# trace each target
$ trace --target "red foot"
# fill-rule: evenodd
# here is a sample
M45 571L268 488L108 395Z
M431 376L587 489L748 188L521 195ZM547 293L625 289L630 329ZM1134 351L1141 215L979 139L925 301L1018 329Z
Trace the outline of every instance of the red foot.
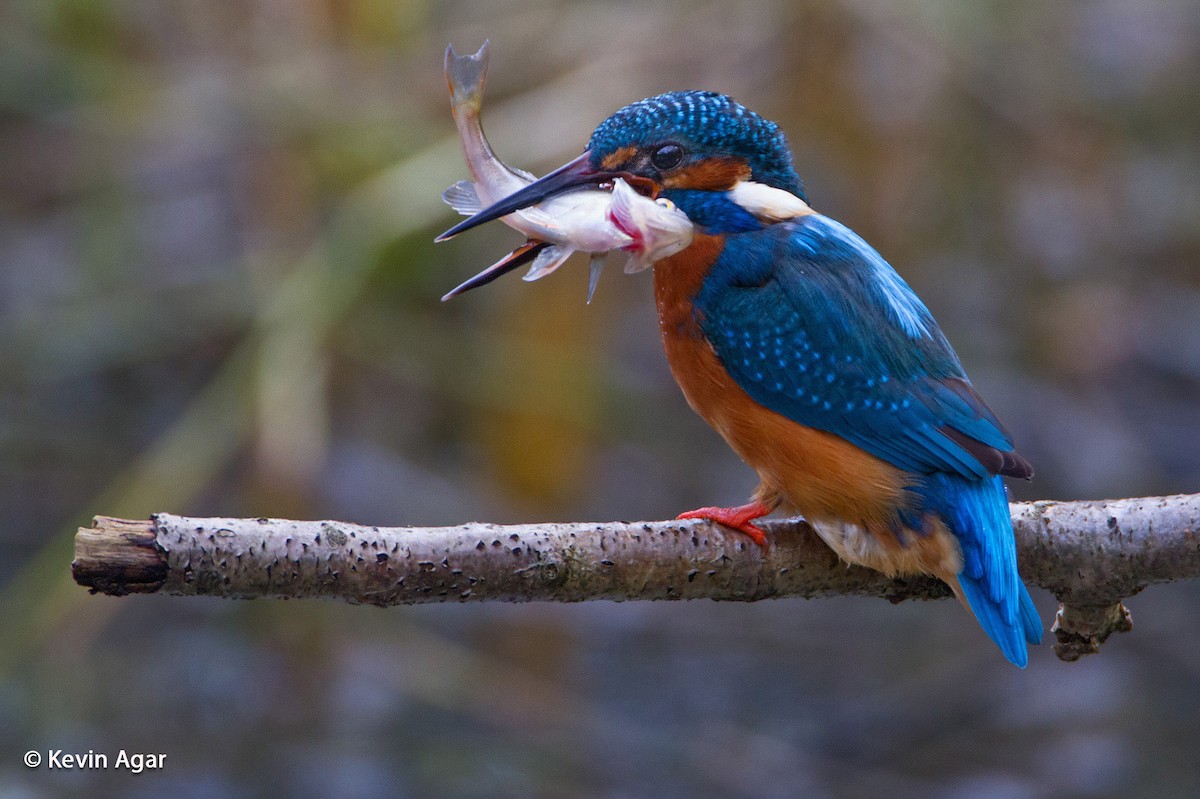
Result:
M770 506L761 502L753 502L742 506L725 508L721 507L705 507L679 514L678 519L706 519L740 531L749 537L765 551L768 544L765 532L750 521L770 514L774 509Z

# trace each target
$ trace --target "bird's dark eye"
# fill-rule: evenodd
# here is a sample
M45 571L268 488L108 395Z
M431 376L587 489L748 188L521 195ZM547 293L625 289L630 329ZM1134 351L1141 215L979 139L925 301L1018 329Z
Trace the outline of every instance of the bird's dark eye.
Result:
M652 153L650 158L651 162L657 169L664 170L669 170L679 165L683 158L684 154L683 148L676 144L665 144L660 146Z

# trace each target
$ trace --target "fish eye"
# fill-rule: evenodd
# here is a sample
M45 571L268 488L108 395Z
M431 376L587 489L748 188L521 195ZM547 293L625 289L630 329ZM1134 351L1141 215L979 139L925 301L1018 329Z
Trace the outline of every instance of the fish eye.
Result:
M673 211L676 209L676 205L670 199L663 197L655 199L655 203L661 207L669 211Z
M654 150L650 157L651 162L653 166L660 170L668 170L678 166L683 159L684 153L683 148L676 144L672 143L668 143L660 146Z

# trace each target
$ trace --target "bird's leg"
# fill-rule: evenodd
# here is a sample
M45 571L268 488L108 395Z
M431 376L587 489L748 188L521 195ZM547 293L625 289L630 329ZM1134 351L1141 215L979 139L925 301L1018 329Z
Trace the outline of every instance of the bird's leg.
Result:
M705 519L716 522L739 531L751 538L758 546L765 550L768 544L765 532L751 521L767 515L775 510L778 503L769 504L759 499L747 504L734 507L704 507L680 514L677 519Z

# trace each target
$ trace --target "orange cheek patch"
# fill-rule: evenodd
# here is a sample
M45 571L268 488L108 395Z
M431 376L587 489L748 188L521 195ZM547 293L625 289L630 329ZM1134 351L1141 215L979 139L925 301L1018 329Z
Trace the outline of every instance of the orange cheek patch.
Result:
M629 162L636 155L637 151L635 147L622 147L602 159L601 166L606 170L616 170Z
M665 178L662 185L666 188L673 188L716 191L727 191L740 181L749 180L751 176L751 169L744 159L728 156L722 156L705 159L695 163Z

